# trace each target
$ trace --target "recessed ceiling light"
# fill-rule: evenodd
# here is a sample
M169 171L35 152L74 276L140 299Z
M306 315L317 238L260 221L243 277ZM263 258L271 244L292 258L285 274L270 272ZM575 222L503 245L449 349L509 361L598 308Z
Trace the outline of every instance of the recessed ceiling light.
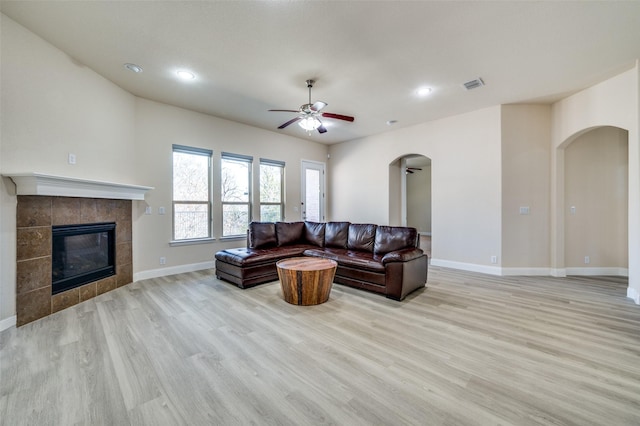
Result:
M417 94L420 96L425 96L431 93L432 91L433 90L429 87L422 87L417 90Z
M181 70L176 73L178 77L184 80L190 80L195 79L195 74L194 74L191 72L183 70Z
M125 63L124 66L126 69L136 73L140 73L143 71L142 67L132 63Z

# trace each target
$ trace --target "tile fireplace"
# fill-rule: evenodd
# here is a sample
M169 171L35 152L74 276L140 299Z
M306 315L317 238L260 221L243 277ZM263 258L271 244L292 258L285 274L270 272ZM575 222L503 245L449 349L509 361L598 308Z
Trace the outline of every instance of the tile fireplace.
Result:
M17 253L16 294L17 326L23 325L132 282L132 201L121 199L87 198L29 195L18 195L17 212ZM107 268L107 277L93 276L84 277L75 287L65 286L54 288L54 269L59 261L53 251L55 243L55 230L66 229L66 233L96 225L112 224L105 229L100 228L99 232L76 241L70 240L70 244L78 250L71 254L77 258L91 259L100 264L105 262L105 254L98 254L111 235L112 253L112 269L109 273L109 266L100 265L97 269ZM109 252L107 248L106 263L109 263ZM68 270L79 267L67 265Z

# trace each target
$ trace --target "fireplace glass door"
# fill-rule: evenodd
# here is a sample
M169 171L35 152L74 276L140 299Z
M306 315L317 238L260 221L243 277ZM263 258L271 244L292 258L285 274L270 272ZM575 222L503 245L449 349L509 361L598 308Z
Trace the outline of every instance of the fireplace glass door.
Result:
M54 294L80 286L115 274L115 223L99 223L93 224L58 226L52 227L52 293Z

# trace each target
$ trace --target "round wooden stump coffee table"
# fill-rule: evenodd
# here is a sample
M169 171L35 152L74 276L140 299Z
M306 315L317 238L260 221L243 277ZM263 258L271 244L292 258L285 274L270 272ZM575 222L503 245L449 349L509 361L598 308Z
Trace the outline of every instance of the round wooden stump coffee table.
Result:
M328 300L330 293L337 265L335 261L327 259L311 257L297 257L278 261L276 264L282 290L284 300L291 304L309 306L323 303Z

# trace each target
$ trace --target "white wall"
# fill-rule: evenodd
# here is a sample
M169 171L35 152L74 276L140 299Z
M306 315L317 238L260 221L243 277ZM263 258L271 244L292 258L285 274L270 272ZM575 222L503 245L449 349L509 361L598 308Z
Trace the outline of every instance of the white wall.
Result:
M134 134L135 97L76 61L8 18L2 14L2 101L4 105L2 120L2 172L39 172L72 177L91 177L97 180L137 183L133 144ZM76 153L77 165L68 164L68 153Z
M503 105L501 125L502 131L502 260L503 274L548 274L550 257L549 240L550 137L551 109L549 105ZM520 207L529 207L529 214L520 214Z
M186 265L212 265L215 252L223 248L244 246L245 240L220 240L221 207L216 203L213 213L215 242L205 244L170 247L172 220L171 211L172 189L172 144L177 144L209 149L213 150L214 178L213 182L214 200L218 198L220 193L219 165L221 151L253 156L254 192L259 186L259 158L285 161L285 220L290 221L300 220L300 180L302 159L326 162L328 149L325 145L247 126L214 117L143 99L136 99L136 129L137 169L144 178L144 184L155 188L146 195L145 203L140 203L134 209L134 233L137 237L134 242L134 278L138 278L173 272ZM166 258L165 272L158 270L160 256ZM259 218L259 205L253 204L253 218ZM158 207L165 207L167 215L157 215ZM143 214L147 205L152 208L153 215Z
M500 263L501 243L501 197L500 128L501 108L497 106L331 146L331 170L329 182L332 205L329 215L330 220L343 220L381 224L389 223L389 201L400 188L389 188L389 165L407 154L420 154L432 159L432 263L486 271L492 270L491 256L497 256Z

